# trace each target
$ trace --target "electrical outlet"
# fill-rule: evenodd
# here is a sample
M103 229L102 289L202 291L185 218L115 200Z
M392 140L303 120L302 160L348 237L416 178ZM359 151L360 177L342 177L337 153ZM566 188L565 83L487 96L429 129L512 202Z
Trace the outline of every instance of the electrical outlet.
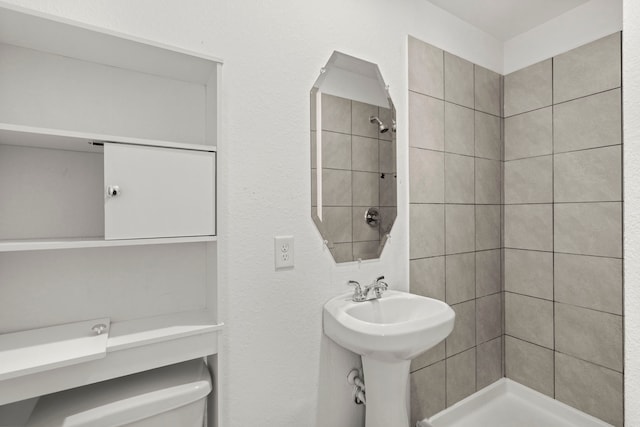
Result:
M276 270L292 268L294 267L294 236L275 236L274 241L275 268Z

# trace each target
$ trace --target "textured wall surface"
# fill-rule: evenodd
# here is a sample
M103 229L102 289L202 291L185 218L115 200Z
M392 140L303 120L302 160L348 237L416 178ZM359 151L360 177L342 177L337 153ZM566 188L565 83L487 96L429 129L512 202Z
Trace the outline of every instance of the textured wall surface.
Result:
M624 295L625 313L625 425L631 427L640 425L640 53L640 3L634 0L624 0L623 48L623 78L624 92L623 96L624 124L623 128L625 149L624 158L624 215L625 219L624 242L625 263L624 270L625 291Z
M444 409L502 377L501 213L502 193L502 76L417 39L409 37L409 95L410 291L414 293L446 301L457 312L454 330L447 339L412 362L412 424Z
M309 90L334 49L377 63L395 101L399 122L397 135L399 170L407 172L406 82L406 36L408 31L487 67L498 69L501 63L501 45L487 35L422 0L392 3L384 0L303 2L297 1L167 0L160 2L153 0L13 0L12 3L223 58L223 140L219 142L219 258L223 319L221 393L224 427L267 425L282 427L316 426L362 426L363 408L353 404L345 377L350 367L359 363L357 358L336 346L322 335L322 305L331 297L347 291L346 280L353 279L366 283L383 273L395 289L408 289L408 266L406 177L399 175L399 215L381 260L335 265L310 217L309 118ZM273 264L273 236L291 234L296 237L295 269L276 273Z
M504 59L503 74L507 74L580 46L605 36L621 29L623 9L622 0L591 0L522 34L516 36L504 43Z
M223 140L219 144L219 188L220 268L223 318L227 326L223 339L223 370L220 380L224 426L271 425L282 427L315 426L361 426L362 410L350 402L350 388L344 385L344 375L357 359L322 337L321 308L324 301L344 291L344 282L351 278L366 282L383 272L396 289L408 289L408 202L407 171L408 164L407 73L406 43L408 33L479 65L500 72L503 66L503 46L498 41L422 0L395 2L372 0L305 2L286 0L276 2L213 0L136 0L6 0L12 3L95 25L178 46L223 58ZM309 89L333 50L339 50L379 64L398 110L399 214L390 242L380 261L335 265L309 217ZM296 269L276 274L273 269L273 235L294 234L296 238ZM628 425L640 424L640 397L627 404ZM640 313L640 298L627 296L626 304ZM640 24L637 9L629 22L630 32ZM634 356L638 361L640 349L627 345ZM638 6L627 0L631 14ZM636 365L635 376L626 376L636 380L640 375Z

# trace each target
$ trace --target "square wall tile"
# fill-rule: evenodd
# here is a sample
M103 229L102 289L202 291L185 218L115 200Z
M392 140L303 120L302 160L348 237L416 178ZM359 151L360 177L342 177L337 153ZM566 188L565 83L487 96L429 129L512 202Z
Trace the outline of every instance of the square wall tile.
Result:
M356 136L352 136L352 154L351 169L355 171L379 172L379 146L378 139Z
M495 72L480 66L474 65L475 77L475 109L487 113L497 116L502 116L502 93L501 82L502 76Z
M503 377L502 372L502 338L497 338L495 339L478 345L476 349L477 355L476 377L477 389L479 390L493 383Z
M622 204L618 202L611 203L571 203L567 204L559 203L555 205L554 223L555 245L555 250L559 252L620 258L622 254Z
M380 257L380 243L378 239L374 241L354 242L353 245L353 252L354 260L376 259Z
M351 168L351 149L352 151L351 135L341 133L326 131L322 131L322 167L324 168L350 170ZM312 152L312 155L315 159L315 153ZM315 166L315 162L311 163Z
M476 391L476 349L473 348L455 356L446 359L446 383L447 407L453 405Z
M552 350L542 347L509 336L505 336L505 370L506 377L546 395L553 398L554 396L554 353Z
M554 155L554 198L556 202L614 201L622 201L622 146L607 147L560 154Z
M622 259L562 254L555 254L554 268L555 272L555 301L620 315L622 314L622 290L623 286L622 273Z
M378 116L379 111L377 106L356 101L352 101L352 127L351 134L361 136L372 138L378 138L379 133L377 125L370 122L369 118L372 116Z
M323 206L352 206L352 173L348 170L343 170L323 169L322 174L322 179L323 183L322 190Z
M502 161L475 158L475 177L476 181L475 188L475 202L478 204L500 204L502 195Z
M495 294L489 296L478 298L476 301L476 343L483 343L498 337L502 335L502 294Z
M380 165L379 163L380 172L387 173L394 173L397 171L396 148L396 141L391 141L379 140L379 147L380 151L379 155Z
M623 427L623 374L575 358L561 353L555 352L555 363L556 399L571 406L598 418L617 427Z
M454 328L450 335L446 338L446 355L449 357L473 347L476 345L475 332L476 334L476 304L475 300L469 301L451 306L454 311L456 316Z
M505 149L504 156L505 160L511 160L552 154L553 150L553 112L552 107L548 107L504 119L504 141Z
M445 301L445 256L416 259L410 261L410 292L415 294L433 298L443 301Z
M408 36L409 90L442 99L444 98L444 51L413 37Z
M330 250L333 257L336 262L348 262L354 260L353 253L353 245L350 241L349 243L338 243L333 246Z
M352 242L352 222L350 217L351 207L337 207L325 206L323 209L323 218L322 222L329 241L336 243L347 242Z
M445 254L445 213L444 205L420 204L410 204L410 259L431 257Z
M445 92L445 100L454 103L474 109L474 65L470 62L449 53L445 51L444 56L444 70Z
M621 89L617 89L593 95L553 106L553 114L554 152L564 152L620 144L622 140L622 112Z
M322 115L322 130L342 133L347 134L351 134L351 101L352 100L322 93L321 103Z
M505 247L517 249L527 249L543 251L553 251L553 225L552 204L536 204L534 205L508 205L504 207L505 217L504 225L505 233Z
M445 203L464 203L473 204L475 200L474 171L474 158L472 157L450 154L445 154Z
M463 107L449 102L445 102L445 152L474 156L474 110L469 108Z
M501 134L502 118L476 111L475 114L475 156L485 158L496 160L502 160L502 139Z
M549 252L545 252L522 250L506 249L504 255L505 269L505 290L512 292L544 299L553 300L554 296L554 270L553 253Z
M409 96L409 145L413 147L423 148L444 151L444 101L410 91Z
M551 349L554 347L554 335L553 324L554 326L553 302L507 292L505 295L505 333L510 336L524 340Z
M411 416L411 422L413 426L419 421L432 416L446 408L446 381L445 360L428 367L421 369L410 374Z
M409 158L410 194L410 199L411 203L444 203L444 198L445 179L444 174L445 167L444 153L440 152L415 148L411 147L409 150L410 154Z
M446 258L446 302L451 305L470 300L475 298L475 253L465 253L467 254L449 255Z
M351 209L352 213L353 235L352 241L356 242L380 240L380 228L378 224L374 228L368 224L364 218L367 210L371 207L355 206Z
M352 188L353 192L352 199L354 206L379 206L379 182L380 178L378 173L362 172L352 172Z
M410 372L414 372L423 368L444 360L446 356L445 349L445 342L443 341L438 344L420 355L411 360Z
M504 179L505 204L544 203L553 203L553 156L544 156L526 159L507 161L504 166L505 170Z
M496 249L501 247L501 205L476 205L475 209L476 233L475 237L476 241L476 250L481 250Z
M470 252L475 250L475 232L474 213L475 209L474 205L446 205L446 254L452 254L466 252Z
M504 77L504 115L507 117L517 114L549 106L552 104L552 59L546 60L509 74Z
M554 102L557 103L610 89L621 87L621 35L619 31L608 36L577 48L553 58L554 70Z
M386 207L380 207L379 211L381 218L380 222L378 227L380 232L380 237L383 238L386 234L390 234L391 231L397 217L397 207L393 206L388 206Z
M622 320L621 316L601 312L560 303L555 303L555 342L557 351L621 372L623 365L623 343Z
M476 252L476 297L480 297L497 293L501 291L501 251L500 249Z
M379 197L380 199L380 207L397 207L397 178L392 174L384 174L384 178L379 179L380 191ZM383 216L383 223L385 220Z

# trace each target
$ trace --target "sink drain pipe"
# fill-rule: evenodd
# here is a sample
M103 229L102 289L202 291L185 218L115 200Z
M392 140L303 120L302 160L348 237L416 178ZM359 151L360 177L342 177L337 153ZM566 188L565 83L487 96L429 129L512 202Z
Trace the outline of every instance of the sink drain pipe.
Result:
M354 393L353 391L354 402L359 405L362 404L366 405L365 383L362 378L362 372L358 369L352 369L349 373L347 377L348 383L354 386Z

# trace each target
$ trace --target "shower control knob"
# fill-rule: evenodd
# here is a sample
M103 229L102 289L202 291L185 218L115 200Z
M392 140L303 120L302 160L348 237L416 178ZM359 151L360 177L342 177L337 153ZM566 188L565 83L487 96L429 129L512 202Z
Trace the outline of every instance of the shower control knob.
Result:
M119 186L115 185L111 186L111 185L107 187L107 195L110 197L115 197L119 195L121 191Z

